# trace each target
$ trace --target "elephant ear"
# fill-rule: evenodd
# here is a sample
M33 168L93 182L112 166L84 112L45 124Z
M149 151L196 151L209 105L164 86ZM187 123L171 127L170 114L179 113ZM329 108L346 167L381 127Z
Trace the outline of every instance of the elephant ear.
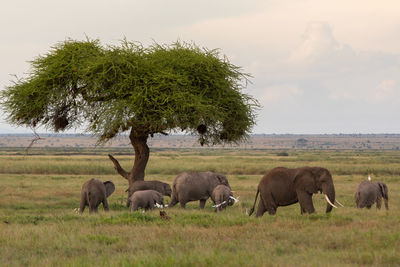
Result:
M380 188L382 195L382 196L384 199L388 199L388 189L385 183L379 182L378 183L378 184Z
M309 193L317 193L318 191L316 184L315 177L315 175L311 169L307 168L299 170L295 176L294 181L294 185L296 190L301 190L305 191Z
M111 181L106 181L103 183L106 189L106 197L109 197L115 190L115 186L113 182Z

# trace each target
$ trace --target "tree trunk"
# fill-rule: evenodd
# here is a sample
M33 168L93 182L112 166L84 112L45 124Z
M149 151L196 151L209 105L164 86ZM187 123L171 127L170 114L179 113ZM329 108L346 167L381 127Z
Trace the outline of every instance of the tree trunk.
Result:
M129 176L128 180L131 182L140 180L143 181L144 179L145 174L145 170L149 157L150 150L147 144L147 140L148 136L146 133L146 135L138 136L131 131L131 133L129 137L131 141L132 146L134 147L135 153L135 158L134 165L129 175Z
M137 132L132 129L129 136L130 140L135 152L135 157L134 164L130 172L125 171L120 165L119 163L112 155L108 155L111 161L112 161L117 172L126 179L128 179L129 185L136 181L143 181L145 174L145 170L149 157L150 150L147 144L148 134L142 133Z

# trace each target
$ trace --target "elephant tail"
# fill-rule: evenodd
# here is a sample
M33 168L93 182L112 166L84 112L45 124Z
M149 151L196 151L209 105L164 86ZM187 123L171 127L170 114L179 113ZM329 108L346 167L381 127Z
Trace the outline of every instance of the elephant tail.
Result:
M259 194L259 189L257 189L257 194L256 192L255 200L253 206L250 211L249 214L250 217L254 211L256 202Z
M384 199L388 199L388 189L385 183L379 183L380 191L381 189L382 196Z

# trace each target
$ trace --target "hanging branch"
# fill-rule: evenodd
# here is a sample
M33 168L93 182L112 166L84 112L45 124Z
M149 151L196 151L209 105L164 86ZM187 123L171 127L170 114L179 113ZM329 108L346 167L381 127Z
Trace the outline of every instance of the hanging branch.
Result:
M34 139L32 139L30 144L29 145L25 150L25 155L23 156L26 156L28 154L29 150L33 145L36 142L40 140L42 140L45 138L41 138L36 132L34 128L31 128L35 136Z

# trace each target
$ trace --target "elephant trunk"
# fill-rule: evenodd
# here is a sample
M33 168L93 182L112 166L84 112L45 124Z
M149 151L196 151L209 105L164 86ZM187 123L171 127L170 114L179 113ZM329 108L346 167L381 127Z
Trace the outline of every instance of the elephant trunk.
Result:
M326 213L332 212L331 211L333 207L338 208L333 204L335 201L335 190L333 184L333 183L329 185L323 185L322 188L322 192L325 196L325 200L326 199L328 203L327 202Z

